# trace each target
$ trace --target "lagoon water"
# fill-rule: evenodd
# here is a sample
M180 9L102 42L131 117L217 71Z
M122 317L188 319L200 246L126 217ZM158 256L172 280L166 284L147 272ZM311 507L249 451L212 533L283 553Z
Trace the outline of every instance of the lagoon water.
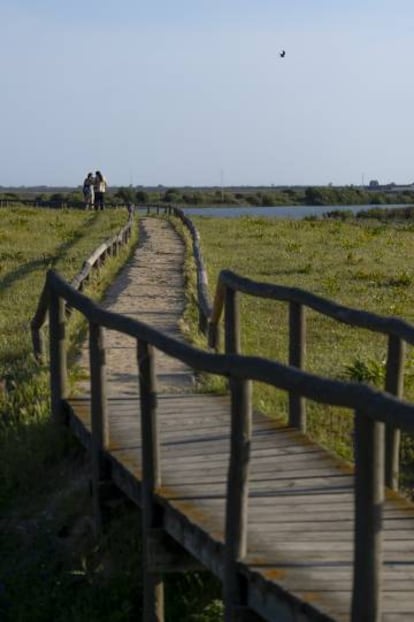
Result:
M314 216L321 217L328 212L333 211L351 211L355 213L368 210L377 207L390 208L405 207L401 205L381 205L377 206L373 205L368 206L360 205L354 205L340 206L336 205L326 206L275 206L269 207L247 206L221 206L213 205L202 207L185 207L183 210L186 215L193 216L191 215L230 218L245 216L272 217L295 219L300 219L305 217Z

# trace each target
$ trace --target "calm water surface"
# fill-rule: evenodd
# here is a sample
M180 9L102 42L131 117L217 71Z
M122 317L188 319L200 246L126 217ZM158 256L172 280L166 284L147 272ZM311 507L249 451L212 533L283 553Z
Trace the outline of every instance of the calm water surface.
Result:
M183 209L185 215L190 215L217 217L232 218L244 216L277 217L295 219L300 219L309 216L322 216L328 212L335 210L338 211L351 211L355 213L378 207L395 208L404 206L400 205L385 205L377 206L373 205L369 206L356 205L342 206L333 205L331 206L279 206L267 207L245 206L221 206L189 207Z

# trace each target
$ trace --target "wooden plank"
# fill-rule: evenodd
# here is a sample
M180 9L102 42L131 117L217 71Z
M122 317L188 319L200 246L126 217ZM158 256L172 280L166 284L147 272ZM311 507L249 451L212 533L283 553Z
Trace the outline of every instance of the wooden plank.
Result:
M250 569L262 569L264 576L271 567L280 568L281 553L294 564L299 564L306 576L310 576L308 589L305 582L291 567L288 571L289 581L274 583L301 594L305 600L310 590L315 591L323 584L318 597L323 601L327 593L334 595L344 590L343 580L350 584L352 553L352 532L353 498L352 491L332 494L329 490L333 482L349 482L349 476L337 472L334 477L326 476L334 468L337 462L326 457L320 449L308 446L292 447L292 437L288 430L287 434L274 434L276 447L260 445L252 462L251 501L248 535L248 544L252 547L245 561L265 561L269 566L252 565ZM161 444L161 463L167 474L162 494L165 501L194 519L216 540L223 541L224 519L224 484L228 463L228 455L216 455L210 448L216 444L216 439L206 439L204 434L211 435L215 424L211 419L200 434L200 427L195 430L201 441L196 442L192 428L197 422L190 409L189 415L180 426L180 430L174 429L174 419L166 417L165 431L172 430L173 438L167 438L168 445ZM412 505L401 501L398 508L386 501L384 511L385 540L391 548L385 555L387 564L384 571L384 581L392 587L392 593L403 593L414 574L414 569L409 570L412 553L412 538L406 524L413 521L414 513ZM138 445L129 449L117 449L113 453L117 460L123 460L127 469L135 469L139 475L141 459ZM208 498L199 491L209 485L209 477L218 478L223 490L222 498ZM124 423L115 426L117 437L129 436L128 419L133 422L133 433L139 434L140 426L131 412ZM335 516L338 520L337 528L341 530L340 545L334 555L328 551L334 537ZM348 564L347 578L333 580L333 570L338 565ZM297 494L288 487L291 482L308 485L308 494ZM174 501L175 491L179 492L178 479L187 472L181 494L188 499ZM197 475L197 494L191 484L193 473ZM395 527L387 538L387 525L392 525L394 520ZM128 413L130 405L120 401L124 412ZM314 488L326 486L325 490L315 495ZM218 568L219 561L209 558L213 567ZM177 473L169 477L168 473L177 467ZM402 576L400 566L402 559L405 570ZM275 487L276 491L266 490L267 485ZM221 417L215 415L217 422L221 427ZM303 544L308 553L299 551ZM213 485L210 491L219 492ZM390 562L398 563L393 569ZM268 429L262 435L267 438ZM410 535L404 539L404 531ZM341 551L344 544L349 548Z
M344 529L344 518L348 516L346 534L351 533L348 525L352 524L353 502L352 494L292 494L290 490L287 494L278 494L276 503L275 495L254 497L250 508L249 537L255 546L254 529L259 529L262 542L265 533L266 551L255 547L248 555L247 561L251 560L258 562L258 554L261 561L280 569L281 556L290 563L300 564L307 577L310 568L318 575L310 581L309 586L316 590L320 581L329 586L333 571L332 562L336 564L352 563L352 546L349 541L346 549L342 551L342 544L332 555L332 536L336 515L340 529ZM285 461L280 469L274 466L274 457L271 450L260 451L257 466L258 486L267 483L260 479L260 472L270 475L270 482L278 482L279 486L290 480L288 473L292 474L292 479L309 483L313 480L311 476L300 478L301 470L306 475L307 459L311 459L316 480L321 486L321 480L329 483L336 480L341 481L344 476L340 473L338 478L322 478L320 472L324 473L327 467L318 452L307 451L281 458ZM411 561L412 538L403 538L405 525L413 520L414 514L412 506L404 502L399 509L386 501L384 511L385 529L395 521L395 527L389 540L391 550L385 554L386 562ZM190 516L198 516L200 524L208 525L215 538L220 537L217 529L223 534L224 514L224 499L213 499L199 500L199 495L195 494ZM211 453L183 455L168 452L161 462L169 468L171 459L179 468L180 474L190 459L190 468L198 467L202 474L208 465L212 465L212 474L223 471L223 478L228 458L211 458ZM396 570L386 564L383 581L390 582L394 592L404 593L404 580L408 585L414 571L410 564L404 564L403 575L397 562ZM303 534L294 540L287 535L300 533L310 520L313 527L309 531L310 542L304 544L308 554L297 551L302 544ZM138 450L117 450L114 455L136 465L140 463ZM300 590L300 579L291 567L288 572L293 590ZM167 501L175 504L178 510L189 502ZM325 515L326 528L316 530L320 522ZM332 594L336 594L336 586L342 582L336 579L331 590ZM172 490L166 489L166 503ZM278 551L277 555L268 550L269 546ZM306 596L306 586L302 582L304 599ZM328 564L322 572L319 564ZM393 548L394 538L397 543L397 551ZM177 478L171 477L171 482L177 484ZM348 572L348 584L350 585L350 572ZM253 565L252 570L261 568ZM202 519L203 511L208 512ZM187 493L187 485L183 489Z

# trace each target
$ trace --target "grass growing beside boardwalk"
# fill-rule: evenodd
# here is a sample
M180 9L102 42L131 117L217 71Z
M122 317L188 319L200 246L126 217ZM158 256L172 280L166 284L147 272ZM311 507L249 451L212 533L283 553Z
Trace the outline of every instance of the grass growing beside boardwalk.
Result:
M0 621L5 622L126 622L141 618L142 594L139 512L124 499L112 499L107 511L111 515L102 538L93 535L93 509L89 492L90 465L83 449L51 424L49 416L48 370L39 368L32 359L29 327L48 268L53 266L69 279L80 269L83 261L101 242L116 232L126 222L126 211L108 211L96 213L20 209L14 211L2 210L5 244L1 244L0 311L6 333L0 351L0 371L8 386L0 401ZM220 619L220 605L213 600L217 590L216 582L198 573L169 578L166 588L166 617L173 622L206 622ZM109 259L100 273L88 286L86 293L98 299L130 253L126 249L116 258ZM72 341L76 343L74 324L75 312L70 320Z
M227 268L255 280L302 288L345 305L386 315L396 315L414 323L414 223L382 223L375 221L347 221L317 220L295 221L249 217L237 219L217 219L194 216L193 220L200 232L202 250L208 271L210 293L213 298L218 275L221 269ZM368 381L380 386L383 381L386 350L386 339L373 333L343 325L307 309L307 344L306 369L329 377ZM257 354L284 362L288 361L288 304L241 296L242 348L243 353ZM352 419L349 413L309 403L309 431L319 440L348 458L352 457L351 429ZM268 414L287 417L287 397L268 387L256 386L254 393L255 406ZM405 379L405 397L414 400L414 359L410 348Z
M102 242L116 233L126 223L126 212L119 210L96 212L87 212L75 210L54 210L27 208L1 209L2 229L0 237L0 376L2 389L0 396L0 465L2 476L0 483L0 504L7 504L10 495L14 498L20 492L32 487L37 481L42 482L43 463L56 459L59 454L59 444L49 423L49 394L47 374L33 360L30 329L30 321L33 316L44 283L46 271L50 268L56 269L69 280L81 269L83 260ZM110 260L104 274L92 280L90 292L97 298L109 281L114 270L125 260L125 256Z
M71 595L71 589L83 590L81 576L89 585L89 577L94 567L92 542L84 521L89 501L83 476L81 455L73 445L65 458L63 449L68 450L67 438L50 423L48 373L33 361L31 345L30 325L44 282L47 269L53 267L69 280L80 270L83 261L99 244L119 231L126 221L126 211L116 210L92 213L78 211L14 208L1 210L2 228L0 240L0 377L2 381L0 400L0 551L0 619L18 621L83 619ZM89 293L98 298L129 253L124 249L117 259L111 258L97 278L92 279ZM69 525L73 527L69 538L63 537ZM88 608L87 599L83 597L82 608Z
M1 208L0 257L0 365L4 368L12 362L28 355L31 350L29 324L38 300L45 278L46 271L50 268L56 269L70 280L81 268L83 260L102 242L116 233L126 223L126 213L122 210L108 210L100 212L90 212L74 210L57 210L26 208Z

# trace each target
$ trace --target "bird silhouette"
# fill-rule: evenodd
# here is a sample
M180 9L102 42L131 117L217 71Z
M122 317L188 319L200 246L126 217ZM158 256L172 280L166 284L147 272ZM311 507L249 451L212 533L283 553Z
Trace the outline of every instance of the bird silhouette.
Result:
M279 55L280 55L281 58L284 58L286 54L285 50L282 50Z

